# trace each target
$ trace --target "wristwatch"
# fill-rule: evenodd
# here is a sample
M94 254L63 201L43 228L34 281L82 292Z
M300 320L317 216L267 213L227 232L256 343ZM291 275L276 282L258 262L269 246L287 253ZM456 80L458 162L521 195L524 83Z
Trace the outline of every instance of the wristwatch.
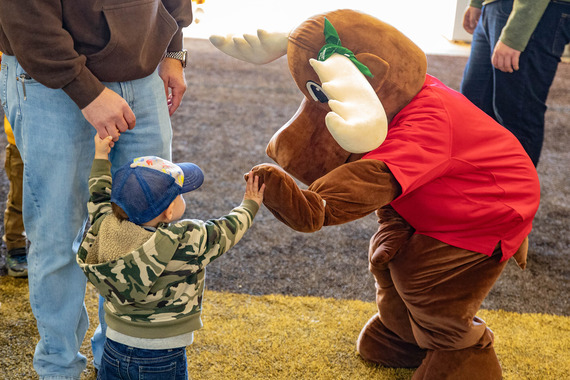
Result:
M188 56L187 51L188 50L184 49L180 51L166 52L165 57L179 60L182 64L182 67L185 68L187 64L187 60Z

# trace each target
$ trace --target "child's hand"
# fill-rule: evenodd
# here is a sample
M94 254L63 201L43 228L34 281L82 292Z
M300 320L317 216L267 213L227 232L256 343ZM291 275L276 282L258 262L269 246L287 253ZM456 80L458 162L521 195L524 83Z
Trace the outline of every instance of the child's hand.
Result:
M259 177L252 174L250 171L247 176L247 180L246 189L244 197L244 201L246 199L254 200L259 205L261 205L265 188L265 184L263 184L259 188Z
M111 149L114 145L114 142L112 136L108 136L102 140L99 136L99 134L96 134L94 139L95 145L95 159L103 159L108 160L108 155Z

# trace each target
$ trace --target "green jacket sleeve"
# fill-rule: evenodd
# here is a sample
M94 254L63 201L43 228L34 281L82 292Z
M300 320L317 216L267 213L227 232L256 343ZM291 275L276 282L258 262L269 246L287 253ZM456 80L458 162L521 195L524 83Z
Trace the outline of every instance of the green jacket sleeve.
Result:
M526 47L530 38L549 4L550 0L514 0L513 9L504 28L500 36L500 40L509 47L522 52Z
M471 0L469 4L469 6L481 9L482 7L483 0Z
M205 221L198 221L194 220L187 224L183 221L172 227L182 227L187 229L184 234L180 242L182 247L187 247L176 254L175 259L185 261L190 265L199 268L203 268L215 259L219 257L237 244L251 226L254 218L259 208L258 204L252 200L244 200L241 205L233 209L229 214L218 219L212 219Z
M112 184L111 169L111 165L110 161L101 159L94 159L89 179L89 187L90 197L88 203L89 220L91 224L94 224L99 217L104 214L109 212L111 209L110 201Z

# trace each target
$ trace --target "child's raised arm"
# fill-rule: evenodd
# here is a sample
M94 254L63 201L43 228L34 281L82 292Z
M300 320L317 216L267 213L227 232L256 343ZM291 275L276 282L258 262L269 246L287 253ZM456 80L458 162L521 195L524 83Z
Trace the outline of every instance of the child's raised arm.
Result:
M244 200L247 199L253 200L259 205L261 205L265 188L265 184L262 184L260 188L259 183L259 177L253 175L251 171L250 171L247 176L246 190L244 196Z
M108 155L111 149L114 145L114 143L111 136L108 136L102 140L97 133L94 138L95 146L95 154L94 159L103 159L108 160Z

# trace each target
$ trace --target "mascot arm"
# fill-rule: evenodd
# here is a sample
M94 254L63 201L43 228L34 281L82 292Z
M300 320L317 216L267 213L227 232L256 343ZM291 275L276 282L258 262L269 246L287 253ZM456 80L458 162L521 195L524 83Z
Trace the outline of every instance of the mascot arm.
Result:
M264 197L264 204L275 216L279 220L293 229L303 232L314 232L326 225L337 225L361 218L389 203L401 193L399 185L384 163L376 160L359 160L338 167L317 180L306 190L300 189L294 179L276 165L266 164L259 165L253 168L253 174L259 176L266 185Z
M363 159L345 164L333 170L310 185L307 191L317 193L326 203L324 225L338 225L361 218L388 204L402 193L400 186L384 162L376 160Z

